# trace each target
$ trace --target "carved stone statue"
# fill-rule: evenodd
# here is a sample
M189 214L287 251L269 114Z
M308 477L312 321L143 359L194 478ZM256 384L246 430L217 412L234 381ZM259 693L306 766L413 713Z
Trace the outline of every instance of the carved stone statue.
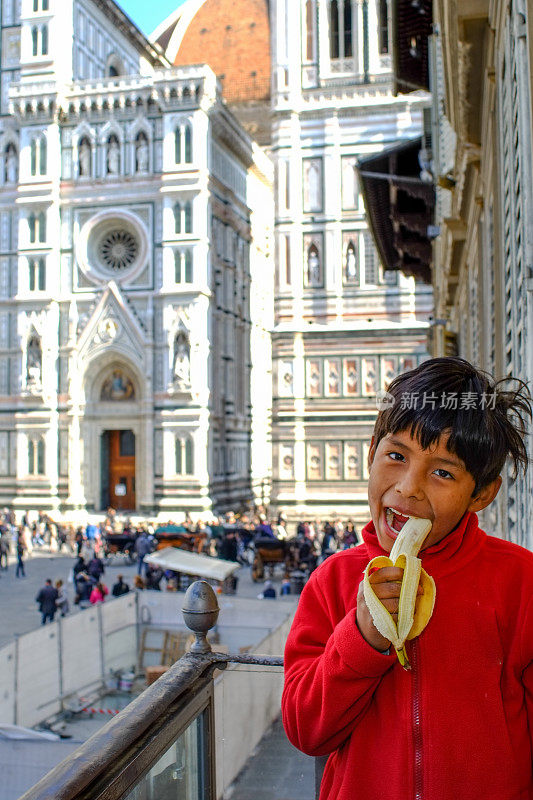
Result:
M89 177L91 172L91 150L89 142L85 139L83 139L80 144L79 151L79 175L85 177Z
M107 168L108 174L114 175L118 175L120 170L120 156L119 145L116 138L112 137L108 142L107 161Z
M27 365L26 370L27 382L27 386L30 391L35 391L39 390L41 386L42 366L42 351L39 337L34 335L29 339L27 347Z
M5 180L9 183L17 183L18 163L17 153L14 145L9 145L6 151L5 158Z
M321 283L320 264L318 253L314 247L310 249L308 256L308 281L309 285L318 285Z
M139 173L146 173L148 170L148 146L146 138L142 133L137 139L136 150L136 171Z
M185 333L181 332L177 336L175 342L175 347L173 371L173 381L176 386L182 388L190 385L190 347L188 339Z

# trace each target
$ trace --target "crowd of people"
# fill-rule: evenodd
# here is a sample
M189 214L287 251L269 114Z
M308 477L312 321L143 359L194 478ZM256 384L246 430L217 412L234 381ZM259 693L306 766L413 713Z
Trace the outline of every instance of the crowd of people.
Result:
M84 526L53 522L47 514L40 512L31 519L29 513L23 514L18 525L13 511L4 509L0 516L0 570L7 570L9 553L17 556L15 575L18 579L26 577L26 561L35 550L45 549L50 552L73 554L75 561L69 581L73 586L73 605L82 608L105 601L110 592L104 578L111 534L122 534L131 544L131 556L136 560L137 572L130 586L120 574L111 588L111 596L120 596L130 591L160 590L178 591L181 587L179 574L145 562L146 557L156 549L157 524L149 521L135 525L128 518L120 520L111 508L99 524L91 522ZM181 525L171 525L191 537L191 544L197 552L248 565L252 562L255 542L269 539L297 543L300 560L309 574L319 562L335 551L355 546L358 542L354 522L307 520L294 525L290 532L285 517L281 514L270 520L262 508L254 515L229 513L205 523L201 520L194 522L188 516ZM42 624L54 620L57 613L64 617L70 610L70 604L63 581L48 579L36 597ZM277 591L271 580L267 580L259 597L268 599L277 597ZM289 574L285 573L279 589L280 596L292 591Z

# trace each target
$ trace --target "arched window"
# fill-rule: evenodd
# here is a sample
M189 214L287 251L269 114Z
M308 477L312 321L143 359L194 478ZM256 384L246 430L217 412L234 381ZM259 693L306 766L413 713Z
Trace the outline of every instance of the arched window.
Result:
M306 5L306 44L305 49L307 61L316 61L315 46L316 27L315 23L316 19L315 4L314 0L307 0Z
M189 201L185 203L184 210L184 225L185 233L192 233L192 203Z
M192 252L190 249L186 249L184 256L185 276L185 283L192 283L193 278L192 275Z
M45 258L40 258L38 259L29 259L28 263L29 271L29 291L45 291L46 282L45 263Z
M192 252L189 248L184 250L176 250L174 255L175 261L175 283L192 283L193 277L193 269Z
M48 54L48 26L46 25L39 26L34 26L31 31L32 43L32 55L35 56Z
M45 175L47 171L47 141L45 137L41 136L39 140L39 175Z
M47 148L45 136L41 135L33 138L30 144L30 170L32 176L41 175L45 175L47 168Z
M31 212L28 218L29 237L30 243L34 243L38 242L42 243L46 242L46 215L45 211L41 211L37 216L34 212Z
M112 64L111 64L108 69L108 76L111 77L118 77L119 74L117 68Z
M28 439L28 475L45 475L45 445L44 440L41 436L38 440L34 439Z
M179 235L182 231L181 221L182 207L178 201L174 206L173 211L174 215L174 219L175 233Z
M187 124L185 127L184 138L185 151L185 155L184 159L185 163L192 163L192 131L190 125Z
M47 11L49 8L49 0L42 0L42 9L43 11Z
M30 243L36 243L36 216L33 212L28 216L28 221L29 237Z
M38 228L39 232L38 239L40 243L46 242L46 215L45 211L41 211L38 216Z
M41 29L41 55L48 55L48 26L44 25Z
M389 53L389 25L388 4L388 0L379 0L378 11L378 43L380 55L384 55Z
M187 438L185 442L185 474L192 475L194 471L193 468L193 443L191 439Z
M193 442L190 437L184 438L177 437L175 441L175 452L176 474L179 475L190 475L194 474L193 461L193 457L194 453L193 448Z
M45 446L44 439L40 438L37 443L37 475L45 475Z
M182 138L181 134L181 130L178 126L175 131L174 137L175 141L175 163L177 164L181 163L181 142Z
M339 28L339 15L338 0L331 0L330 5L330 55L331 59L338 59L340 55Z
M38 0L33 0L33 12L37 12L39 10L38 7Z
M353 30L352 7L351 0L331 0L329 7L330 41L330 56L332 60L347 58L351 58L353 54Z

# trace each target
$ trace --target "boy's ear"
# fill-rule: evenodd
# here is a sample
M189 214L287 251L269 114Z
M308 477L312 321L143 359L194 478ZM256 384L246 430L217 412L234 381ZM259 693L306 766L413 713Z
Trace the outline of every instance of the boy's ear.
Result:
M498 493L502 483L502 477L498 476L496 479L482 489L478 494L473 497L467 511L471 511L475 512L480 511L487 507L494 500Z

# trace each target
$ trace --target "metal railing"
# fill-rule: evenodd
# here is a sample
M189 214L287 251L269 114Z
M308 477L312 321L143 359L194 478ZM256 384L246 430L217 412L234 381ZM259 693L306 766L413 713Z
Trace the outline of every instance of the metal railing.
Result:
M20 800L145 800L171 796L177 800L216 800L213 695L213 674L216 669L223 670L230 663L276 667L283 666L283 657L242 654L213 653L205 635L215 625L218 614L217 599L208 583L198 581L190 586L185 597L183 613L187 626L196 633L196 640L189 653L185 655L123 710L23 795Z

